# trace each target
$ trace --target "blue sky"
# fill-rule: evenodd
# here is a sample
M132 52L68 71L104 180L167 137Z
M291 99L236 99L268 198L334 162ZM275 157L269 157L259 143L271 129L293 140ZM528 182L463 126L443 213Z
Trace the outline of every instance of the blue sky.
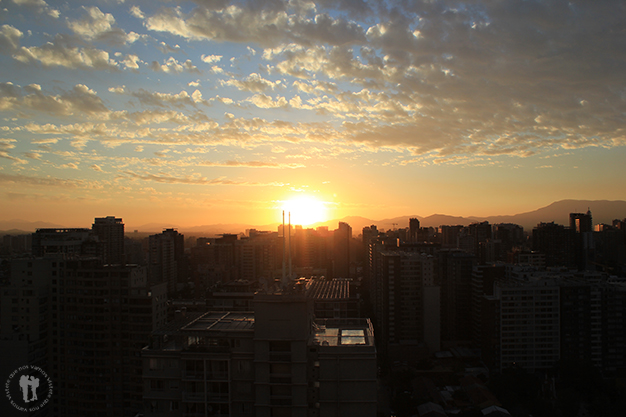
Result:
M278 220L283 202L302 196L322 202L329 216L362 215L373 219L412 214L492 215L525 212L561 199L626 199L626 189L620 184L625 173L624 118L626 108L624 3L616 1L415 1L411 2L355 1L84 1L1 0L0 9L0 188L2 217L80 225L97 216L116 215L132 225L166 221L181 225L240 222L260 225Z

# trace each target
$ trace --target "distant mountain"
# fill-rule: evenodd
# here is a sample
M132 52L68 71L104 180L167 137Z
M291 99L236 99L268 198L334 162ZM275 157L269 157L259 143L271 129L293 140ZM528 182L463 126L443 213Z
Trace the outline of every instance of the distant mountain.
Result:
M0 231L5 231L4 234L18 234L14 232L15 230L24 232L25 233L30 233L34 232L39 228L62 228L63 226L47 222L39 221L35 222L31 222L19 219L14 219L10 220L0 220ZM8 233L10 231L13 233ZM86 227L90 227L90 225Z
M531 230L540 222L552 222L568 226L569 224L569 213L580 212L586 213L590 209L592 216L594 225L602 223L611 224L614 219L622 219L626 218L626 201L588 200L562 200L553 203L545 207L529 212L508 216L492 216L480 219L488 221L493 224L498 223L512 223L521 225L526 230Z
M179 229L177 225L162 223L150 223L139 226L133 226L125 225L125 232L127 233L136 230L140 232L148 232L161 233L163 230L172 228Z
M340 222L348 223L351 227L355 236L361 233L364 226L376 225L380 231L408 227L410 218L418 218L422 227L437 227L441 225L466 225L479 221L487 221L492 224L503 223L512 223L521 225L525 230L529 231L541 222L549 222L553 221L558 224L569 225L569 213L591 211L594 224L604 223L611 224L614 219L626 219L626 201L588 200L561 200L533 211L512 215L503 215L483 217L458 217L441 214L435 214L425 217L415 215L376 220L358 216L349 216L317 223L306 227L313 228L324 226L334 231ZM240 234L250 229L277 231L279 223L258 226L242 224L220 224L189 227L179 227L173 224L159 223L151 223L139 226L126 225L126 233L132 233L135 229L142 233L159 233L168 228L175 228L188 236L216 236L226 233ZM0 234L16 234L33 232L38 228L61 228L65 226L41 221L33 222L15 219L6 221L0 221ZM88 224L83 227L92 226Z

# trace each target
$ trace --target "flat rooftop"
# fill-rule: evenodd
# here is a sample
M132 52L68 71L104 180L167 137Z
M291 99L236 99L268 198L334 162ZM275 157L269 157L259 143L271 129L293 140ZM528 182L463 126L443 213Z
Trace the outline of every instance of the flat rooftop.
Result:
M316 300L322 300L345 299L350 297L350 282L346 280L334 280L330 281L322 280L313 280L307 292L308 296Z
M362 323L347 323L317 324L313 329L309 343L310 345L329 346L374 346L374 337L370 322L362 319Z
M254 329L254 313L250 312L207 312L189 323L181 327L180 331L229 331L252 330Z

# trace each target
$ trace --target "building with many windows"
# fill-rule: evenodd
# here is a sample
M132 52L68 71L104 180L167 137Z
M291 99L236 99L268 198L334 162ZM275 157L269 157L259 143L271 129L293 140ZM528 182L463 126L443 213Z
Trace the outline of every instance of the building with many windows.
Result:
M297 290L269 293L256 293L254 301L254 312L211 312L183 317L153 333L151 344L143 350L144 375L144 408L146 416L192 416L199 415L244 416L295 416L376 415L376 354L373 331L368 319L338 319L314 320L311 299L304 294L304 287Z

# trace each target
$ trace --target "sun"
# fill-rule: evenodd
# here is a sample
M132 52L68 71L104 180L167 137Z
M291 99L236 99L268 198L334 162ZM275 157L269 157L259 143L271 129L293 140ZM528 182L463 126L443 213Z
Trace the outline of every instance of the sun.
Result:
M285 213L285 221L288 222L288 213L291 213L291 225L297 225L307 226L319 222L327 221L327 209L325 203L320 201L313 197L307 196L300 196L282 202L282 207L281 208Z

